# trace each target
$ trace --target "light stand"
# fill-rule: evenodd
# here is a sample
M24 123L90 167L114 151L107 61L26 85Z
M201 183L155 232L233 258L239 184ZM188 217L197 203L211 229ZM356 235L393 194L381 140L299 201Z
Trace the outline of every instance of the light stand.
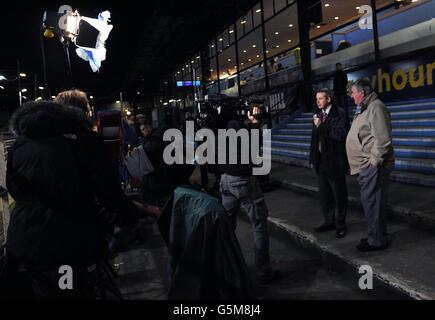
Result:
M71 63L69 51L69 46L71 41L68 37L64 37L62 36L60 40L64 49L65 54L66 56L67 68L67 72L70 82L70 86L72 89L73 85L73 77Z

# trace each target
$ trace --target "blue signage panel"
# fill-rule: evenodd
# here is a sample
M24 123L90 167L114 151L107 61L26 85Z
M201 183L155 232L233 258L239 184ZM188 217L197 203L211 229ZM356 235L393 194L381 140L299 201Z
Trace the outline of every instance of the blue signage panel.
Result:
M193 82L191 81L177 81L177 87L188 86L192 86L193 84ZM198 86L202 85L201 84L201 81L195 81L195 85Z

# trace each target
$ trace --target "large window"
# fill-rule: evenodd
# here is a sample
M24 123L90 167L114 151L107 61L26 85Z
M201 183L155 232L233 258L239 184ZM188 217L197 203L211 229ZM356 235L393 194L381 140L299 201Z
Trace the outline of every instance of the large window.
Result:
M221 79L225 79L232 75L237 73L236 61L235 50L235 45L232 45L232 46L224 50L223 51L223 52L218 55L219 61L219 78Z
M381 12L377 14L378 26L379 42L380 48L384 48L393 44L394 35L390 36L390 34L427 21L432 19L435 11L435 1L427 0L422 0L414 2L398 5L387 10ZM421 30L430 28L430 26L426 26ZM419 31L413 31L416 35ZM401 31L405 33L407 31Z
M279 53L284 51L289 48L296 46L299 42L299 35L297 13L297 5L295 4L286 9L276 16L274 17L265 24L266 44L266 51L267 57L271 57Z
M261 23L261 4L259 3L255 5L252 10L253 14L253 26L254 28L260 25Z
M208 51L209 55L207 56L212 57L216 54L216 52L215 41L213 41L209 43L208 48L209 50Z
M257 28L257 29L249 34L245 37L240 40L238 44L239 54L239 65L240 71L247 68L262 61L263 57L263 48L261 28Z
M315 26L311 28L310 33L310 38L314 38L319 36L334 29L351 21L357 18L362 16L364 12L360 13L359 11L362 6L366 5L370 6L371 0L322 0L322 23ZM376 3L377 8L380 8L393 2L390 0L377 0Z
M214 57L210 59L210 70L208 80L210 83L213 82L217 81L217 71L216 58Z
M264 19L267 20L267 19L272 17L274 13L274 1L272 0L263 0L264 14Z

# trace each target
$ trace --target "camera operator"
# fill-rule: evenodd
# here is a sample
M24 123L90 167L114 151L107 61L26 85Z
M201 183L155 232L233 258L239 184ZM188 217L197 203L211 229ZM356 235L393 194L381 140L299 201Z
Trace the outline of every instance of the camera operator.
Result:
M98 134L92 131L93 123L85 116L90 107L84 92L75 90L61 93L54 102L43 101L26 103L13 114L10 123L10 129L18 137L8 153L6 184L9 192L16 201L15 207L12 212L7 239L7 259L5 271L0 282L0 295L9 298L50 299L66 299L70 298L95 299L95 267L99 265L105 257L106 244L104 239L108 221L101 211L102 205L114 214L113 222L122 227L128 227L136 224L140 213L148 214L144 207L128 199L121 190L119 176L108 156L101 138ZM72 269L73 288L60 289L61 266L68 266Z
M235 231L236 227L236 220L240 210L244 210L247 213L253 229L255 249L255 258L258 274L257 285L263 287L267 286L279 277L279 271L272 269L270 264L269 247L269 238L267 226L267 221L268 211L263 194L258 181L257 177L253 175L253 166L252 162L248 164L241 164L241 144L238 140L237 157L237 164L229 164L228 158L229 156L227 145L227 164L219 164L218 167L221 174L220 189L222 196L222 204ZM226 130L233 129L237 131L243 128L243 124L239 121L237 116L234 111L234 106L230 106L224 113L227 119ZM248 111L248 118L250 122L244 129L260 129L260 107L254 107L252 113Z

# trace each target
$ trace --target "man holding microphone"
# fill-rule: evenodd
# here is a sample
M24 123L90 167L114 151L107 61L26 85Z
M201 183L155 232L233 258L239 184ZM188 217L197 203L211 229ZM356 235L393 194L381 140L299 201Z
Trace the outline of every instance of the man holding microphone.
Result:
M319 112L314 115L309 163L317 173L321 206L325 220L323 224L315 228L315 232L323 232L336 229L336 238L341 238L345 236L347 232L345 220L347 211L348 201L348 196L345 176L348 169L348 164L346 154L345 143L347 134L346 125L346 115L344 110L333 105L329 88L324 88L316 92L316 99ZM337 219L335 214L336 208L338 212Z

